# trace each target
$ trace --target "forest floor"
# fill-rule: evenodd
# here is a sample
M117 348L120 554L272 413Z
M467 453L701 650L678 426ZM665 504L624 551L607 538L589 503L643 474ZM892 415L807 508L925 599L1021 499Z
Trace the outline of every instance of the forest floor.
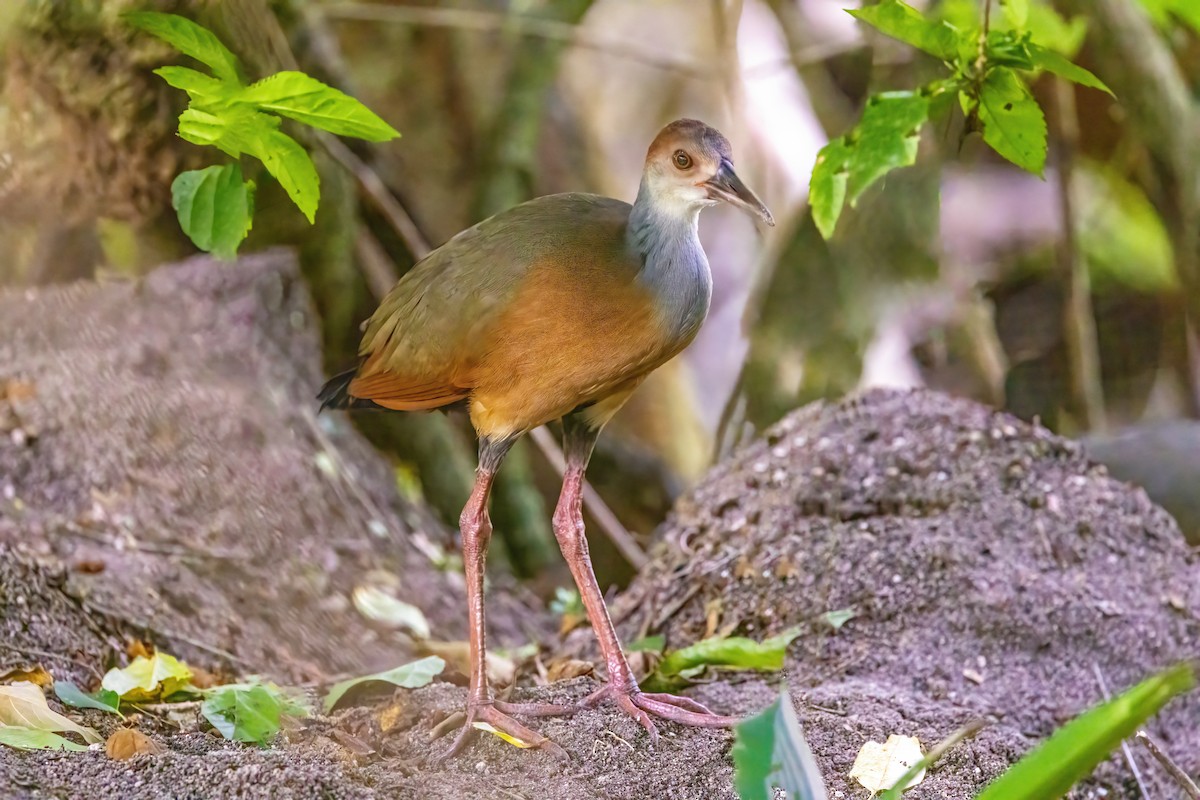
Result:
M904 733L930 747L969 720L987 721L981 733L955 747L906 799L968 798L1058 725L1113 692L1195 652L1200 636L1200 564L1170 519L1139 491L1111 479L1072 443L979 405L930 393L877 391L837 405L812 405L788 417L714 471L682 501L660 531L652 562L617 599L612 610L625 639L662 633L670 650L716 633L762 637L799 625L782 675L725 674L688 691L720 713L749 714L788 690L833 798L868 798L847 776L862 743ZM463 637L461 580L424 555L448 544L446 533L425 511L398 498L388 467L338 415L314 418L311 399L321 379L314 321L291 258L270 253L229 266L199 260L157 271L148 280L0 295L0 668L41 663L59 679L91 684L138 638L223 677L263 674L281 683L312 684L401 664L413 656L402 640L370 627L347 598L366 574L383 570L399 578L401 597L421 607L438 639ZM0 783L11 797L330 798L733 798L730 732L663 726L657 750L634 721L607 707L535 725L570 753L569 763L486 736L456 760L438 761L448 740L430 741L430 731L464 702L462 680L451 672L426 688L360 696L332 715L307 718L266 749L226 742L191 714L142 714L126 723L99 711L64 710L106 735L121 724L135 725L165 746L165 753L114 762L100 748L84 753L21 752L0 746ZM595 645L586 627L558 641L551 615L499 576L489 587L490 628L499 644L543 643L548 655L595 660ZM1200 772L1200 696L1176 699L1149 727L1186 770ZM1103 764L1074 797L1140 798L1127 762L1118 755ZM544 700L581 697L596 685L590 676L537 687L525 672L513 695ZM1141 757L1142 777L1153 799L1178 797L1169 779ZM837 631L823 617L842 608L854 615Z

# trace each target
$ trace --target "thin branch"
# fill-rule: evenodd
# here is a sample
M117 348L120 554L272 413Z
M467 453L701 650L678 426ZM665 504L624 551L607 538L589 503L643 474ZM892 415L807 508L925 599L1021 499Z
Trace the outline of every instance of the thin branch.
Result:
M641 570L648 562L648 557L632 536L591 485L585 481L583 488L583 500L588 511L621 554L635 569ZM544 426L533 430L530 435L536 445L561 477L565 472L565 458L561 450L553 440L549 431Z
M1055 78L1055 104L1058 147L1059 197L1063 231L1058 250L1059 264L1066 291L1063 313L1064 335L1067 347L1073 407L1084 429L1103 432L1106 428L1105 400L1102 387L1100 355L1088 268L1079 249L1073 195L1074 155L1079 143L1079 131L1073 87L1065 79Z
M377 301L382 301L400 277L396 266L378 240L365 225L360 225L354 242L355 252L361 265L368 288Z
M1145 800L1150 800L1150 796L1146 787L1127 740L1122 740L1122 750L1141 794ZM1105 701L1110 701L1112 697L1098 662L1093 662L1092 667L1094 675Z
M1190 800L1200 800L1200 788L1157 744L1143 729L1136 734L1135 739L1147 748L1153 756L1183 790Z
M712 78L713 70L700 63L660 56L655 52L590 35L575 25L538 17L473 9L384 5L356 2L339 2L319 7L322 14L332 19L367 21L393 24L451 28L484 32L506 32L564 42L576 47L619 57L657 69L675 72L685 76L703 79Z
M429 253L431 249L428 242L407 211L386 186L380 176L343 142L336 137L323 133L318 139L329 154L355 178L363 192L405 243L415 260L419 260Z

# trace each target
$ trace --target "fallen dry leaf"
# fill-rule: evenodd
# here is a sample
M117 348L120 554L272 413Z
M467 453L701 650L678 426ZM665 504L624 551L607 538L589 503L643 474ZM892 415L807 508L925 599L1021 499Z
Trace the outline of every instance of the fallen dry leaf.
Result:
M399 727L401 720L405 717L405 713L407 709L407 702L397 695L390 704L377 714L377 718L381 733L387 734Z
M479 730L487 732L496 736L518 748L527 749L537 745L533 742L528 742L496 728L485 722L477 721L472 723L473 727Z
M0 683L8 683L27 682L32 683L41 688L46 688L53 685L53 678L47 670L40 664L31 665L23 664L0 669Z
M105 744L105 753L114 760L127 760L139 755L158 755L166 752L166 748L162 745L139 731L133 729L123 728L115 731L108 739Z
M20 682L9 685L0 685L0 724L23 727L40 731L74 732L80 735L87 743L97 743L103 740L95 730L80 725L50 709L41 688L30 682Z
M8 379L0 388L0 399L6 399L13 402L19 402L31 399L36 396L36 387L33 382L16 379Z
M154 652L154 647L139 639L133 639L127 644L126 653L130 660L136 659L138 657L151 658Z
M418 655L430 655L440 657L453 669L463 675L470 676L470 667L469 643L465 641L423 641L415 643ZM507 686L514 682L516 671L516 665L512 660L490 651L486 653L487 672L490 683L496 686Z
M594 673L595 666L592 662L574 659L554 659L547 666L546 679L550 683L566 680Z
M884 745L874 741L867 741L861 748L850 772L850 777L856 780L865 788L874 793L892 788L907 771L923 757L920 743L917 738L892 734ZM920 783L925 775L925 770L922 770L901 789L907 790Z

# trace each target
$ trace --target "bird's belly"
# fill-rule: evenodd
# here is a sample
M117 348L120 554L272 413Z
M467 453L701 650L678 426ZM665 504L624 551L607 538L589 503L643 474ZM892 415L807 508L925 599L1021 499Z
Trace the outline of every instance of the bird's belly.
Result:
M487 348L472 373L471 419L481 434L495 437L516 434L559 418L577 408L631 392L647 374L682 350L694 338L695 330L684 336L677 326L666 326L661 309L646 292L635 289L620 297L572 294L555 298L543 292L526 304L514 305L523 311L497 324Z

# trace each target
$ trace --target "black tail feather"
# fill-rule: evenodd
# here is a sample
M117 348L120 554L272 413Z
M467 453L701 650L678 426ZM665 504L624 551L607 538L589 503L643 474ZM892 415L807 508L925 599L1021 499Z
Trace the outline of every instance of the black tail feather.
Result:
M321 403L319 411L329 408L336 409L347 409L355 406L358 401L349 394L349 386L357 372L357 368L338 374L326 382L316 397Z

